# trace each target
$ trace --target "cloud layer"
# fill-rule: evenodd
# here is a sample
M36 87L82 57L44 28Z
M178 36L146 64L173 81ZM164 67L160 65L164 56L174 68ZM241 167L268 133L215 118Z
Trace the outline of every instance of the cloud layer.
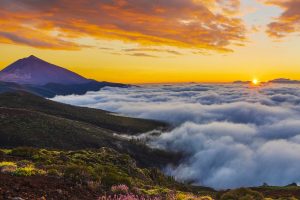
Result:
M97 39L114 39L142 44L153 45L162 45L202 49L208 49L218 51L231 51L229 46L234 43L242 43L245 39L245 28L241 19L234 17L234 14L239 11L239 0L234 0L229 2L224 0L207 0L203 1L189 0L156 1L142 0L137 1L133 0L95 0L89 1L79 0L75 1L65 0L45 0L41 1L31 0L0 0L0 22L1 26L0 37L0 42L5 43L10 43L27 45L40 48L61 49L69 49L74 50L85 47L75 40L82 37L91 37Z
M186 159L178 166L167 166L164 171L182 181L192 181L196 184L209 186L217 188L231 188L245 186L256 186L261 185L265 182L271 185L285 185L295 182L300 182L300 153L300 89L296 84L292 85L270 85L259 88L251 88L246 85L232 84L217 85L209 84L184 84L182 85L156 85L128 88L106 88L98 92L91 92L82 96L56 96L54 100L77 105L100 108L133 116L167 121L176 127L171 131L163 133L159 136L153 136L149 133L144 134L140 137L148 137L150 146L186 153Z

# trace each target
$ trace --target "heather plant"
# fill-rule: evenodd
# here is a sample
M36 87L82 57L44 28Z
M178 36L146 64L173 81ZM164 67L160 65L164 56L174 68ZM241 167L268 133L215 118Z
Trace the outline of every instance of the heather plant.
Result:
M129 190L128 186L124 184L119 184L121 185L113 185L111 188L111 192L115 194L128 194Z
M122 194L118 195L114 194L116 195L104 195L99 197L98 200L163 200L164 198L158 196L156 197L151 197L139 195L131 194Z

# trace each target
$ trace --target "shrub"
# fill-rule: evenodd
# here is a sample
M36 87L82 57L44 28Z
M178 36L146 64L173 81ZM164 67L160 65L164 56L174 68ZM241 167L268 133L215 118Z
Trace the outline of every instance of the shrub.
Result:
M87 187L92 190L95 191L100 188L101 182L99 181L88 181L87 183Z
M16 148L12 150L9 154L13 156L15 156L27 158L31 158L38 153L38 150L34 148L28 147L18 147L20 148Z
M32 163L30 161L26 160L20 160L22 161L18 161L17 164L18 167L24 167L32 165Z
M116 173L117 172L109 172L105 174L102 178L102 184L108 187L109 188L114 185L117 185L124 184L128 186L129 186L133 185L131 183L131 178L125 175Z
M0 168L10 166L15 166L16 167L17 166L16 163L12 162L2 161L4 162L0 162Z
M14 162L10 162L2 161L4 162L0 162L0 165L1 173L10 174L16 171L17 167L17 166Z
M12 174L16 176L28 176L39 175L43 175L47 173L43 170L40 170L35 168L32 166L27 166L25 167L17 168Z
M54 168L47 170L47 174L50 176L57 177L61 176L61 173L56 169L52 169Z
M129 190L128 186L124 185L125 184L121 184L119 185L114 185L111 187L111 191L116 194L126 194L130 191Z
M124 195L117 195L101 196L97 199L100 200L162 200L166 198L161 197L153 197L143 196L131 194L126 194Z
M88 181L95 180L100 180L100 178L96 176L91 168L79 165L77 165L73 164L66 167L64 171L64 177L73 181L81 184L83 183L87 183Z
M262 194L258 192L249 189L243 188L239 188L241 189L232 190L228 192L227 192L221 196L221 200L263 200L264 198Z

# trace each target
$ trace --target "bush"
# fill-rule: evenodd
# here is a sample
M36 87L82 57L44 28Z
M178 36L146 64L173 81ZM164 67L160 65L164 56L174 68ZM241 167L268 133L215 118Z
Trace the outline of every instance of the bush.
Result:
M56 169L49 169L48 171L47 169L47 174L50 176L57 177L61 176L61 173Z
M227 192L221 196L221 200L263 200L264 198L262 194L258 192L249 189L243 188L239 188L241 189L232 190L228 192Z
M20 148L16 148L12 150L9 154L13 156L28 158L31 158L39 152L37 149L29 147L18 147Z
M2 161L4 162L0 162L0 168L10 166L15 166L16 167L17 166L16 163L12 162Z
M128 186L127 186L123 184L119 185L113 185L111 188L111 192L113 192L115 194L126 194L130 191L129 190Z
M120 175L116 173L108 173L103 177L102 178L102 184L108 187L108 188L114 185L124 184L130 186L132 185L131 180L131 178L123 175Z
M0 167L1 173L8 174L10 174L16 171L17 167L17 166L14 162L10 162L2 161L4 162L0 162Z
M78 183L83 184L81 183L86 183L89 181L93 180L95 181L100 180L100 177L97 177L97 175L95 175L92 169L88 167L73 164L66 167L64 171L64 177Z
M17 168L12 174L16 176L27 176L40 175L44 175L47 173L43 170L40 170L35 168L32 166L27 166L25 167Z
M31 176L36 174L36 172L33 167L24 167L20 168L17 168L15 172L14 171L13 175L18 176Z
M17 164L18 167L24 167L32 165L32 163L30 161L26 160L20 160L22 161L18 161Z

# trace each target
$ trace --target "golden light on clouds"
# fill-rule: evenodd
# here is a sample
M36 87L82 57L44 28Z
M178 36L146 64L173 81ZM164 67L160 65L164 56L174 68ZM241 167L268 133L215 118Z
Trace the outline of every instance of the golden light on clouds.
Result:
M300 28L300 6L298 0L203 0L172 0L168 1L130 0L93 0L89 1L79 0L45 0L41 1L31 0L0 0L0 50L6 54L0 61L1 69L17 59L33 54L48 61L68 68L89 77L100 80L135 83L152 82L185 82L194 81L217 82L240 80L250 80L253 73L257 74L261 77L262 81L283 76L289 78L300 79L300 61L297 54L300 50L300 40L298 36ZM282 42L275 42L270 38L288 38ZM291 35L295 36L292 40L287 37Z

